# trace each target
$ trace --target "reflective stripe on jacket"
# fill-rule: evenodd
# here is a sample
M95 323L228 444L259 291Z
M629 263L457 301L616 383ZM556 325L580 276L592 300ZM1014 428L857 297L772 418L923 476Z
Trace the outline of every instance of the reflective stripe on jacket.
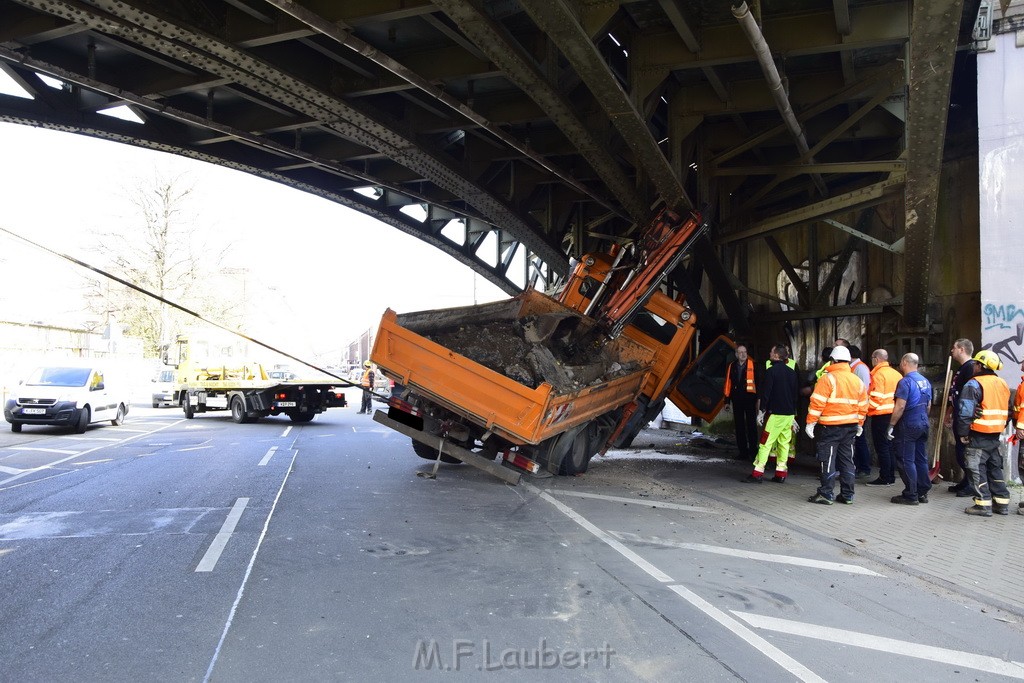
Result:
M824 425L863 425L868 406L867 393L862 381L851 371L847 363L833 363L827 369L826 373L816 383L812 394L806 422L810 424L819 422Z
M971 425L971 431L982 433L997 434L1002 432L1009 418L1009 388L1005 381L997 375L991 374L977 375L971 381L976 382L980 385L982 392L980 405L975 411L975 418Z
M871 380L868 397L868 416L891 414L895 407L895 389L902 376L899 372L890 366L888 362L881 361L871 369Z
M363 374L361 381L361 386L368 389L371 385L373 376L373 372L369 369L366 369Z
M749 357L746 361L746 393L756 393L756 389L754 377L754 363ZM724 392L726 396L730 396L732 392L732 383L733 369L736 365L736 361L729 366L729 371L727 372Z
M1022 381L1015 393L1013 409L1016 429L1024 429L1024 376L1022 376Z

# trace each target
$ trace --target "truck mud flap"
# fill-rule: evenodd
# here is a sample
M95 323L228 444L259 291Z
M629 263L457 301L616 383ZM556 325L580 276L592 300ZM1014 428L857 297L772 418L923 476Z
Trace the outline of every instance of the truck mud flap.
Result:
M390 418L382 411L374 411L373 419L377 422L407 436L436 449L440 447L443 452L456 458L468 465L475 467L495 476L509 484L518 485L522 474L473 453L452 443L444 442L440 437L415 429Z

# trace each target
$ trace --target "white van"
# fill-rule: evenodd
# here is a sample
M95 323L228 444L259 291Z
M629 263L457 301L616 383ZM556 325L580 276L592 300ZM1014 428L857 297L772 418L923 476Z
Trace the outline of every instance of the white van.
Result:
M54 425L71 427L78 433L83 433L89 424L108 420L114 425L120 425L128 412L130 402L125 390L116 386L108 388L102 370L95 367L47 366L36 369L18 385L5 403L3 416L11 425L12 432L21 432L23 425Z
M157 408L164 406L172 406L176 405L174 396L175 388L175 372L172 368L161 371L152 381L153 385L152 392L152 407Z

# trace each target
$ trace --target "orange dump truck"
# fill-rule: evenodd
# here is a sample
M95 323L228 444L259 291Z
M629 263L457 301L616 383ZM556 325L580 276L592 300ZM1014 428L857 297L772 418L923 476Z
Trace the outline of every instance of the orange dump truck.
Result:
M681 297L678 301L655 289L637 298L628 323L620 325L612 338L592 305L616 272L610 255L589 255L577 265L557 300L531 289L511 299L482 305L399 314L389 310L383 316L370 358L396 385L387 414L378 411L374 419L411 437L416 454L426 459L470 463L509 481L518 481L518 469L536 473L542 467L553 473L569 475L585 472L592 457L612 447L626 447L646 424L661 411L666 397L690 415L710 420L721 407L724 371L733 344L721 336L695 358L696 317Z

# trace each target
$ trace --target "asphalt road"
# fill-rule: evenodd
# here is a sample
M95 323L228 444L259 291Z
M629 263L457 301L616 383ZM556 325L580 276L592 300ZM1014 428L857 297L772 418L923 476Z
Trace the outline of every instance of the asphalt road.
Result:
M430 465L414 455L406 438L349 409L332 410L303 426L278 417L238 426L219 413L184 421L179 411L135 406L122 427L91 427L83 436L42 427L0 437L0 679L15 681L163 681L400 680L459 676L467 681L518 669L521 676L620 681L701 680L792 681L1014 680L1024 678L1024 642L1019 624L995 621L969 599L770 521L752 511L703 495L691 478L665 476L666 464L647 468L644 454L616 455L595 463L586 477L533 479L513 488L465 465L443 465L436 481L415 476ZM721 466L711 458L686 462L689 472Z

